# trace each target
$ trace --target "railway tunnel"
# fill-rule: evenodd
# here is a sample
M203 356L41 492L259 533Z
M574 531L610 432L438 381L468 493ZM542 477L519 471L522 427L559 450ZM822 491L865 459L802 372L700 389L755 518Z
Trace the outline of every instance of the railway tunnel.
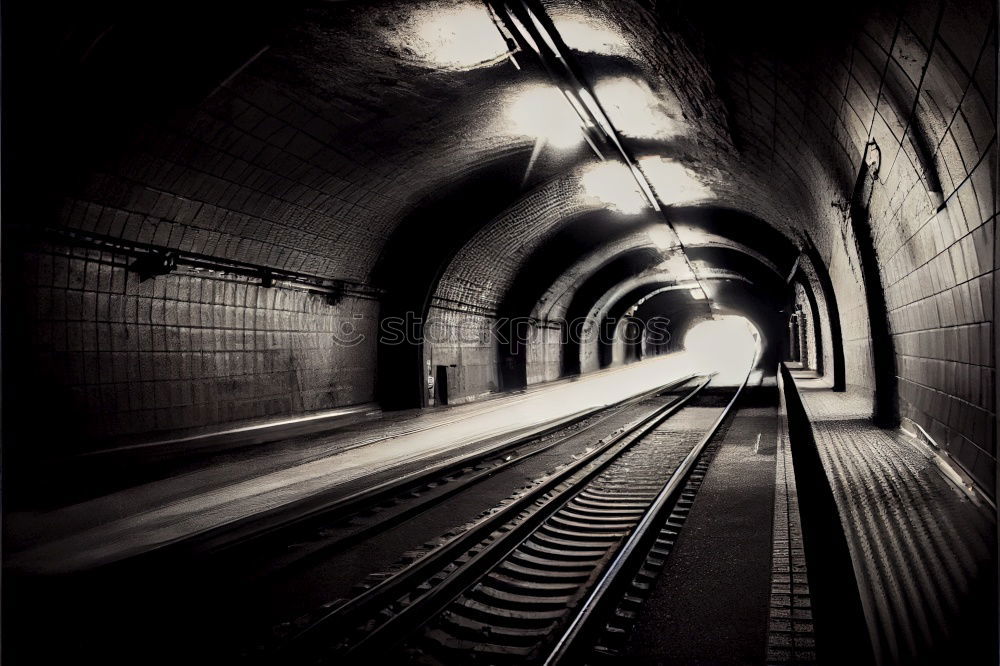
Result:
M106 663L350 663L893 664L997 664L996 412L997 6L987 0L887 0L756 4L706 0L369 0L6 5L3 38L3 654L13 665L99 658Z

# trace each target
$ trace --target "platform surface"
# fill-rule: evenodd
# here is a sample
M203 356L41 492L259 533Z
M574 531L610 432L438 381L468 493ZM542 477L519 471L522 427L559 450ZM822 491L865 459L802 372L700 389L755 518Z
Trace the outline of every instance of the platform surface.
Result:
M899 429L881 429L871 423L872 399L863 391L849 386L847 392L832 392L828 383L810 371L791 370L839 511L875 652L887 663L946 663L934 660L947 657L948 663L978 663L991 633L989 600L980 596L981 591L994 589L992 571L996 528L990 507L978 505L944 474L934 452ZM953 651L930 658L930 646L946 646ZM953 635L940 635L948 627Z
M215 461L208 467L130 488L106 496L47 511L14 513L8 517L8 533L21 535L22 541L8 544L6 565L28 573L56 573L77 570L112 562L285 505L380 474L411 471L420 466L473 450L487 440L549 423L598 406L610 404L650 390L693 372L691 360L682 352L584 376L575 381L563 381L475 403L387 415L329 435L290 441L284 446L268 446Z

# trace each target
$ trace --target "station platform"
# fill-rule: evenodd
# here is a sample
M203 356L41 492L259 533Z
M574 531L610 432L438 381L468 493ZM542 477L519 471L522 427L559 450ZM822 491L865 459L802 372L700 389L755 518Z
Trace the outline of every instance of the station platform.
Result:
M229 455L213 457L212 464L101 496L45 511L24 511L8 514L9 533L19 535L19 541L7 544L6 566L25 573L56 574L84 570L133 556L324 493L349 492L367 484L481 448L496 446L499 438L542 429L595 408L618 402L696 372L692 359L680 352L584 376L572 381L559 381L482 401L455 406L378 415L337 430L258 447L243 447Z
M995 614L993 552L996 541L994 508L961 482L960 477L939 451L901 429L883 429L873 425L871 395L858 387L835 393L826 379L788 364L783 396L793 412L798 399L805 428L798 433L792 426L799 493L813 492L824 480L833 505L831 522L824 524L817 500L808 502L811 513L803 512L806 546L818 540L817 530L833 532L841 528L849 558L847 587L857 588L858 617L871 641L870 649L856 650L845 645L844 635L823 637L823 617L817 618L818 648L853 650L840 655L855 664L870 659L875 663L989 663L995 639ZM795 663L794 632L784 631L784 643L775 643L774 613L768 663ZM810 571L815 603L822 606L822 585L835 578L824 571ZM814 455L822 469L810 478L808 456ZM803 488L804 478L812 480L811 488Z
M676 544L640 613L618 664L730 664L761 663L778 666L824 663L988 663L995 639L990 593L995 587L990 566L996 528L990 503L969 490L939 452L901 429L881 429L873 424L871 396L858 387L835 393L829 381L790 362L771 397L758 387L757 400L744 404L725 433ZM943 627L960 627L958 634L943 635Z

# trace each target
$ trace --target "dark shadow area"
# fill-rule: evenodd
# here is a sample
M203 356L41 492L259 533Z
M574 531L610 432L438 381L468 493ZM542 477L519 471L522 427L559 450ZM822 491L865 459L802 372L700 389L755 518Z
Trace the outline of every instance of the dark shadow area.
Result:
M385 246L373 274L373 283L385 293L381 304L377 367L376 395L383 408L394 410L420 407L424 404L423 329L432 296L444 271L455 254L485 225L515 200L522 190L523 167L528 155L518 152L479 169L454 182L452 186L424 202L401 224Z
M877 173L872 173L866 162L861 168L850 203L850 217L858 252L864 284L871 339L872 360L875 382L873 420L879 427L890 428L898 427L900 422L898 381L896 356L879 261L869 217L869 207ZM869 144L868 150L874 148L873 144Z
M793 379L784 364L779 364L783 384L792 454L813 606L819 663L840 666L847 664L874 664L858 586L835 500L815 443L810 425Z

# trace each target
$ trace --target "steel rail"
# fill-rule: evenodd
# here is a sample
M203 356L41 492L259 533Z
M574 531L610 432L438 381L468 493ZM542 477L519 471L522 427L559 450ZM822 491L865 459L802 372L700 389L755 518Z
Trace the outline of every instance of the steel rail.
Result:
M633 438L630 443L638 442L663 421L678 411L711 381L710 376L684 396L667 404L572 463L474 526L418 559L396 574L387 578L316 620L293 637L288 648L297 653L307 648L310 641L319 639L319 633L342 637L345 630L353 629L352 623L361 621L365 613L381 610L466 554L501 527L516 519L522 513L626 439ZM417 624L412 618L426 618L430 613L426 607L447 603L466 587L465 580L480 576L486 565L482 564L504 546L509 545L499 557L518 545L521 535L532 530L552 512L548 510L573 491L591 480L631 446L623 446L569 487L546 501L509 531L471 556L466 563L438 585L428 590L349 648L348 653L360 653L388 634L401 634L400 626L406 622ZM389 641L381 644L382 649L388 645Z
M456 461L445 461L443 471L437 467L420 470L415 479L399 483L399 479L390 480L372 488L360 491L345 498L343 504L331 509L331 517L324 512L290 524L284 524L274 529L284 531L297 526L305 528L301 523L322 518L330 522L351 516L399 497L408 497L408 507L389 518L356 530L347 535L302 553L295 558L295 562L312 559L338 548L343 548L391 529L397 525L434 507L480 482L567 442L597 427L618 413L624 406L682 386L699 375L689 375L651 391L593 410L571 416L569 422L560 421L540 433L532 432L485 451L477 451ZM550 442L516 455L511 454L537 440L551 435L597 415L601 418L575 431L556 437ZM442 492L418 499L409 495L441 479L447 479L447 488ZM500 458L499 462L487 468L463 474L464 471ZM606 415L600 412L616 409L620 410Z
M748 382L756 362L756 354L747 374L731 400L703 438L691 450L669 479L627 539L581 606L579 611L555 644L544 662L544 666L558 666L573 663L568 660L576 654L582 637L601 613L626 574L632 572L635 560L645 553L650 535L654 537L660 526L662 514L679 492L699 457L730 413Z

